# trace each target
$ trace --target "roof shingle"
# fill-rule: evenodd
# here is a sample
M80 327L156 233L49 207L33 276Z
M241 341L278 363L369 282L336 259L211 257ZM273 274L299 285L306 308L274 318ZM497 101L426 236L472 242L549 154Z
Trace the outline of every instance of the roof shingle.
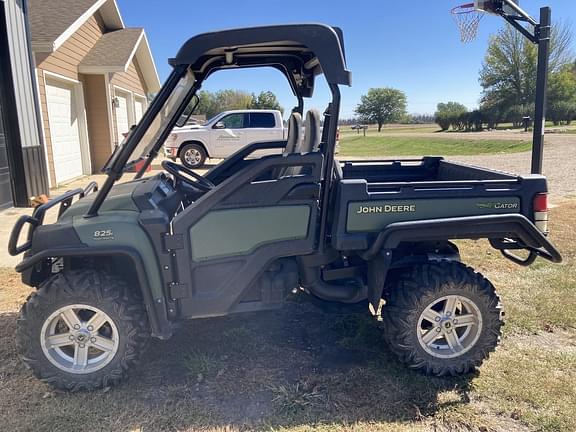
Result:
M130 60L134 52L136 45L144 31L142 28L127 28L103 34L91 50L86 55L79 64L79 71L86 70L93 67L113 69L124 68Z
M28 13L32 43L52 43L98 1L96 0L60 0L56 1L48 0L29 0L29 11Z

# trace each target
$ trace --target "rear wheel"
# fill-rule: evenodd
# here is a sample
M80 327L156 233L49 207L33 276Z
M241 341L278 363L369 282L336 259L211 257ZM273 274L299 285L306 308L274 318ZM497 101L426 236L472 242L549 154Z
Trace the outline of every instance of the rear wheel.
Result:
M480 274L462 264L453 262L444 262L416 267L400 275L395 281L393 287L387 287L386 304L382 311L385 328L385 337L394 353L405 363L412 367L434 375L456 375L468 372L481 364L496 347L499 341L503 322L503 313L500 300L492 284Z
M105 273L92 270L78 270L55 275L42 284L38 291L32 294L22 308L17 330L17 344L22 358L38 378L58 388L73 391L84 389L89 390L114 385L126 377L127 371L138 359L148 340L149 335L146 311L139 296L129 290L124 281Z
M206 160L207 156L205 149L201 145L192 143L194 144L185 144L180 151L179 156L182 164L187 167L192 169L199 168L203 166Z

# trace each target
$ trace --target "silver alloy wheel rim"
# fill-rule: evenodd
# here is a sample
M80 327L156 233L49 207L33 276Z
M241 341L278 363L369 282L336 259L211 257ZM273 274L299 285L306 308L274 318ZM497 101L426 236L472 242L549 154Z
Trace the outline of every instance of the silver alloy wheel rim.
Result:
M44 323L41 332L41 344L44 354L53 365L66 372L76 374L85 374L94 372L104 367L114 358L119 346L119 339L117 327L110 317L104 312L92 306L81 304L72 304L60 308L50 315Z
M201 160L201 155L199 151L197 149L191 148L192 149L187 149L184 154L184 159L186 163L190 165L195 166L199 164Z
M482 329L482 316L479 309L473 301L468 298L457 295L448 295L434 301L426 307L420 316L417 326L418 341L423 349L432 356L439 358L453 358L461 356L472 348L479 339Z

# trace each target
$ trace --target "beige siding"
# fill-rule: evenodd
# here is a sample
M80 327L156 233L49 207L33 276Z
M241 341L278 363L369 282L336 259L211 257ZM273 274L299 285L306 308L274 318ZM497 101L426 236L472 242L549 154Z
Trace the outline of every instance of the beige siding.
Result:
M93 16L74 34L60 47L54 52L48 55L44 54L37 54L36 59L40 101L45 137L45 142L48 159L49 177L50 175L52 185L56 185L56 180L51 137L49 125L47 104L46 100L45 77L44 71L51 72L74 80L83 81L83 77L78 74L78 65L83 57L95 44L102 34L102 29L95 16Z
M148 93L145 87L144 80L141 75L139 68L137 64L136 59L133 59L129 66L128 70L126 72L114 73L110 81L112 85L114 85L144 96Z
M53 157L51 136L49 126L45 84L45 72L51 72L83 83L91 158L93 171L98 172L111 153L110 133L112 128L112 136L116 137L115 114L111 105L111 101L107 100L104 75L84 75L78 73L78 65L103 34L104 28L99 13L93 16L61 46L52 54L39 53L35 55L40 93L40 102L43 119L43 124L46 140L46 150L48 157L49 174L53 184L55 184L55 170ZM137 61L134 58L126 72L110 74L110 95L114 94L114 84L138 95L146 96L148 92ZM108 110L111 110L112 124L109 124Z
M137 95L145 97L148 92L138 64L136 59L134 58L130 64L126 72L112 74L110 81L111 88L110 91L111 95L114 95L114 86L121 87L121 88L132 92ZM117 143L116 114L114 109L112 112L112 125L115 144L119 144Z
M103 33L97 19L93 16L75 33L54 52L44 58L36 58L38 68L55 73L73 79L79 80L78 65L82 59L95 44Z
M48 173L51 180L51 184L55 186L55 172L53 159L52 144L50 131L48 117L48 112L46 98L46 93L44 77L44 73L42 69L37 69L37 78L39 90L40 106L45 137L45 143L48 162Z
M86 75L83 80L86 109L92 168L92 172L99 172L111 153L110 132L108 121L108 100L106 94L106 84L104 75Z

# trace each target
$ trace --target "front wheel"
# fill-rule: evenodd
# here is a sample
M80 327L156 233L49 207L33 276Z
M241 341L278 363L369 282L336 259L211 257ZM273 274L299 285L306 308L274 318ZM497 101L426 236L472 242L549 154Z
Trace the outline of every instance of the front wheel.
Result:
M55 387L68 391L89 390L113 385L125 378L129 368L136 362L147 343L149 335L146 311L139 296L127 287L124 281L108 274L92 270L78 270L58 274L47 280L36 292L32 294L22 308L17 331L17 345L24 361L38 378Z
M462 264L453 262L443 262L416 267L400 275L386 291L386 303L382 311L382 315L385 326L385 337L392 351L405 363L411 367L438 376L463 374L479 366L498 345L503 321L503 314L501 302L492 284L480 274Z
M181 148L179 155L182 164L188 168L194 169L199 168L203 166L206 160L207 156L205 149L201 145L192 143L193 144L187 144Z

